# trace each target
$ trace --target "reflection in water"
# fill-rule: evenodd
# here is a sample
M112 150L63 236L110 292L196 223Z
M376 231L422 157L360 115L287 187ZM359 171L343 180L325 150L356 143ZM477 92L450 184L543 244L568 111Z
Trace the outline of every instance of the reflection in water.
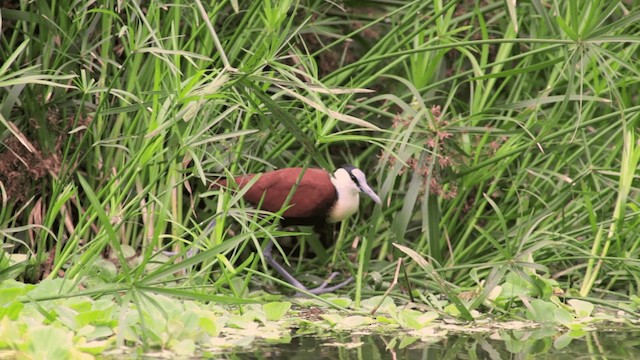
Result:
M230 359L293 359L306 360L343 359L366 360L389 359L397 360L408 359L571 359L640 359L640 331L599 331L575 333L559 333L554 329L538 329L526 331L504 331L492 334L476 334L472 335L460 334L450 336L445 339L438 338L431 342L400 334L394 336L374 335L349 335L327 338L313 337L308 335L292 338L289 344L262 344L251 350L238 351L220 356Z

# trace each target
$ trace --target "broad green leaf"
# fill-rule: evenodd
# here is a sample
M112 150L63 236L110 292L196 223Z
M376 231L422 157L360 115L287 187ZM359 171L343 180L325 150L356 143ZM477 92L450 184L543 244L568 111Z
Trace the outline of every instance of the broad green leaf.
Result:
M292 305L290 302L269 302L271 303L264 304L263 307L267 320L272 321L277 321L282 319L290 309Z
M567 302L574 310L578 318L584 318L590 316L595 308L593 303L578 299L569 299Z

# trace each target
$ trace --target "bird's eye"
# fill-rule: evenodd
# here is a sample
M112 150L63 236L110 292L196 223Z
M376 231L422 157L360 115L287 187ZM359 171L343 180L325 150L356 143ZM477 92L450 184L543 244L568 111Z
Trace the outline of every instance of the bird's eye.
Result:
M357 185L359 185L359 182L356 177L352 174L350 174L350 176L353 182Z

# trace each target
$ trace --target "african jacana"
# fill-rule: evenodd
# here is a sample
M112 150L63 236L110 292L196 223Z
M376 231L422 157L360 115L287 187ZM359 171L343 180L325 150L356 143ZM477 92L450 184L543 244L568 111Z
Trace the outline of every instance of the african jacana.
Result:
M285 227L295 225L311 225L320 236L321 243L326 244L327 229L330 224L338 223L357 212L359 205L359 193L363 192L373 199L377 204L382 203L379 197L367 183L364 173L359 169L351 165L343 165L332 174L322 169L310 168L286 168L261 174L258 180L244 193L243 198L248 202L270 212L277 212L282 209L289 194L296 188L289 201L280 221L281 226ZM329 282L336 276L337 272L330 275L328 279L318 287L313 289L308 289L277 262L273 259L272 254L273 243L271 241L263 251L266 261L284 277L286 281L298 288L314 294L320 294L334 291L350 283L354 279L350 278L336 285L328 287ZM235 185L242 190L256 174L248 174L243 176L235 177ZM228 180L219 180L214 185L215 187L232 185ZM334 232L330 231L331 237Z

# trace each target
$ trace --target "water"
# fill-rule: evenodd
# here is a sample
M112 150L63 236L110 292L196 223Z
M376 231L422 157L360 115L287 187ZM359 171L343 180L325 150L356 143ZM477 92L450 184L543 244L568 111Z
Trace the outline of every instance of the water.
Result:
M498 333L470 335L459 334L450 336L444 339L422 340L404 335L387 336L377 335L346 335L338 337L325 338L310 336L294 337L288 344L260 344L253 349L224 354L217 354L217 358L238 359L285 359L318 360L341 359L345 360L408 359L553 359L608 359L640 359L640 330L602 330L570 335L557 332L554 328L524 331L502 331Z

